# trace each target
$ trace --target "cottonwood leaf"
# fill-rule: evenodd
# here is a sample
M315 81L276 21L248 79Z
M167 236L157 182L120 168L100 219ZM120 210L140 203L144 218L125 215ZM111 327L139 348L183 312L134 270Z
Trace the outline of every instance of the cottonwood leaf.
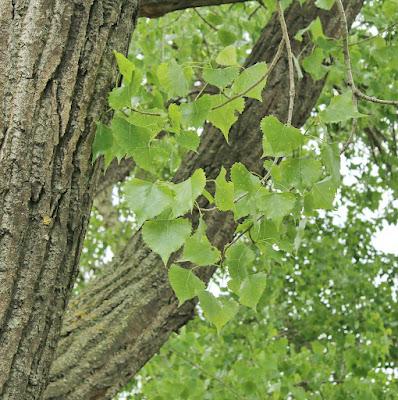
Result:
M244 70L237 78L234 83L232 87L232 93L242 95L262 101L262 91L266 84L266 79L267 63L258 63Z
M187 150L196 151L200 143L200 139L197 133L193 131L184 131L177 135L176 135L175 139L178 144Z
M189 84L184 71L183 67L173 60L169 63L164 63L160 64L157 70L157 75L160 83L163 88L166 92L169 98L178 97L184 97L188 94L189 90Z
M185 127L193 127L197 128L202 126L207 117L212 106L212 100L210 95L205 95L192 102L180 104L182 105L180 107L182 115L182 122Z
M155 217L161 213L173 203L173 192L168 188L159 184L135 178L125 184L125 194L127 203L130 209L135 213L138 225L140 225L147 220Z
M191 224L187 219L179 218L177 219L163 219L147 221L144 224L142 230L143 238L147 245L162 258L164 263L166 265L171 254L181 248L185 241L191 235Z
M337 185L340 181L340 153L337 142L333 144L324 144L321 149L321 154L322 160L328 172Z
M236 122L238 118L238 114L242 112L245 104L244 99L240 97L235 99L231 101L224 97L222 94L211 96L212 100L212 109L209 113L207 118L213 125L221 130L226 140L228 141L229 131L232 125Z
M267 280L267 276L264 272L260 272L255 274L249 275L244 279L239 289L239 301L241 304L251 308L255 310L258 303L265 289Z
M184 261L189 261L199 266L207 266L216 264L219 261L221 253L218 249L211 245L206 235L206 226L205 221L201 220L198 228L195 233L191 237L186 240L182 257Z
M227 66L232 66L237 65L237 55L236 48L232 45L226 47L222 50L220 52L217 56L216 58L216 62L220 65Z
M336 0L316 0L315 5L319 8L329 11L332 8L335 1Z
M291 126L288 126L282 123L274 116L266 116L261 122L261 127L263 134L263 145L264 155L271 156L276 156L276 157L289 155L295 150L299 148L304 143L304 137L298 129Z
M226 176L226 171L224 167L222 167L218 176L215 181L216 190L215 195L215 203L217 207L220 211L226 211L234 209L234 186L232 182L227 182L225 178Z
M133 62L132 62L128 59L122 54L114 50L114 54L117 62L118 68L123 77L128 84L132 81L133 74L135 70L135 66Z
M168 271L168 275L170 283L179 301L179 306L181 306L185 301L193 298L205 289L205 285L191 270L183 268L173 264Z
M305 211L310 212L316 209L322 209L329 210L333 208L333 202L336 194L337 188L336 182L333 178L329 176L314 185L311 191L305 196L304 201Z
M255 254L245 243L239 242L229 247L225 253L225 263L228 267L228 269L231 279L228 284L229 288L234 292L237 292L241 284L248 274L248 266L251 266L255 258Z
M294 187L300 190L303 190L310 186L317 181L318 181L322 173L322 165L319 161L311 157L305 158L291 158L284 160L278 165L272 167L272 177L277 187L287 190Z
M262 212L269 218L276 221L280 221L282 219L292 211L295 205L296 199L295 195L292 193L271 193L267 192L259 198L257 204L257 208Z
M175 198L172 209L175 217L185 214L187 212L192 210L195 201L202 193L206 184L206 177L204 171L201 169L197 169L190 178L183 182L173 186L173 190L175 191Z
M350 119L355 118L363 117L365 115L358 112L357 107L353 102L352 93L351 91L346 91L345 93L333 97L328 107L324 110L319 113L320 120L325 123L335 123L345 121Z
M316 81L321 79L325 76L329 69L327 66L323 65L323 62L325 58L325 54L321 48L317 47L311 54L303 59L302 64L304 70L311 75L312 78Z
M113 134L111 129L107 126L101 123L97 123L97 127L95 136L92 149L93 157L93 161L97 159L100 155L105 155L111 151L113 144Z
M235 66L229 66L231 67L219 68L203 68L203 79L208 83L221 89L222 89L231 84L234 80L239 74L239 67Z
M231 180L234 186L234 202L235 200L234 214L236 219L240 218L256 211L256 199L262 187L259 178L254 175L241 163L235 163L231 169Z
M176 133L180 133L181 131L182 114L181 110L179 106L173 103L171 104L170 104L168 109L168 113L170 124L170 131Z
M201 291L198 296L200 301L200 307L202 308L204 315L207 320L215 325L219 335L221 328L235 316L239 309L239 305L233 299L229 298L221 297L223 298L217 298L213 295L207 291Z

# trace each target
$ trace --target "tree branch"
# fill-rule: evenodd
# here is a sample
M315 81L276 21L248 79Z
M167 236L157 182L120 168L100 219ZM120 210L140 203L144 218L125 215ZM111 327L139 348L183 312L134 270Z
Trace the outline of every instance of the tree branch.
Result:
M139 17L143 17L154 18L160 17L170 12L191 8L207 6L215 6L224 4L239 3L245 2L249 0L141 0L140 10L139 13Z

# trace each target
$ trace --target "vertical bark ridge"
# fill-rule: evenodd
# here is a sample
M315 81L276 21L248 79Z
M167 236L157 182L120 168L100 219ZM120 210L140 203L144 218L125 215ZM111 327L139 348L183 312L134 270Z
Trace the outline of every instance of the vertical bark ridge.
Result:
M143 242L141 234L137 233L112 265L71 302L63 327L63 332L52 368L50 382L44 397L49 400L111 399L115 394L159 349L171 333L187 322L193 316L194 302L188 302L180 308L168 283L167 272L159 257L150 251ZM216 178L221 165L228 167L239 160L251 169L261 172L262 166L260 160L262 150L259 124L264 115L273 114L282 120L287 117L289 86L287 72L287 60L285 55L279 62L270 77L263 95L263 102L248 100L244 111L230 133L230 144L226 143L220 132L210 126L206 126L198 153L187 157L177 175L176 180L186 179L196 168L204 168L208 178ZM333 10L328 13L320 10L311 2L301 6L296 1L285 14L291 37L318 16L322 19L324 31L330 36L338 34L339 24L337 13ZM293 124L300 127L308 117L323 87L323 81L315 82L306 74L297 84L297 95ZM270 62L281 40L278 18L272 18L250 55L247 65L260 61ZM214 213L207 216L208 236L213 243L220 247L232 239L235 223L229 213ZM347 14L351 23L360 10L363 0L346 0ZM312 50L307 41L292 43L295 54L303 50L305 54ZM214 268L202 268L200 277L208 281L214 272Z
M40 0L5 0L0 3L0 21L9 21L1 29L0 48L6 56L0 60L0 92L5 100L0 103L0 354L0 398L5 399L38 399L46 384L46 379L57 341L62 317L75 280L80 253L91 206L98 167L91 164L91 146L96 120L106 107L106 96L118 77L111 50L126 51L137 14L137 0L94 0L88 1Z

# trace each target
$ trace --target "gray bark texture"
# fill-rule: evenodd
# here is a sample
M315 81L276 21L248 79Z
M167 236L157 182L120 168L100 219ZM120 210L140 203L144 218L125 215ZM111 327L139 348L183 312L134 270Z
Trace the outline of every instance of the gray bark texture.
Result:
M107 94L115 84L118 76L112 50L127 51L138 8L137 0L0 0L0 399L5 400L41 399L57 344L62 319L78 270L79 257L92 203L93 193L98 168L91 163L91 147L95 127L94 123L106 108Z
M111 399L160 348L172 332L188 322L194 314L194 302L187 302L180 308L168 282L167 271L159 257L148 249L138 231L131 239L123 252L116 257L115 261L78 296L71 301L64 324L55 360L52 367L50 382L45 394L47 400ZM228 168L236 161L243 162L249 169L263 172L260 160L262 152L259 122L265 115L272 114L285 121L287 115L289 86L287 60L284 54L269 78L267 86L263 93L263 102L248 100L244 111L230 133L230 144L226 143L222 134L207 124L198 153L188 156L177 174L176 182L188 178L196 168L204 168L209 179L216 177L222 165ZM302 6L296 1L285 13L290 37L320 15L326 35L338 36L340 26L336 9L326 12L319 9L311 2ZM293 123L297 127L304 124L317 100L323 86L323 81L315 82L306 74L297 84ZM271 61L281 40L281 31L275 15L263 31L248 60L247 65L260 61ZM215 213L207 215L208 235L211 241L220 248L232 239L236 224L229 213ZM345 5L350 25L362 7L362 0L346 0ZM304 55L311 51L311 46L305 38L301 43L293 41L293 50L296 55L303 51ZM207 282L215 271L211 268L202 268L198 274Z

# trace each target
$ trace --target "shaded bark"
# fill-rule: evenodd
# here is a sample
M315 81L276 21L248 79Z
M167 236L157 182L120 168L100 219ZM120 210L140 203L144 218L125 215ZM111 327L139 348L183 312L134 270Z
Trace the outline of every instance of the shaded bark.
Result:
M194 302L187 302L180 309L168 281L167 272L159 257L147 248L139 231L132 238L124 250L104 273L90 284L70 305L57 352L57 357L52 367L50 383L44 398L54 400L111 399L160 348L171 333L189 321L193 316ZM286 118L288 107L288 91L287 61L284 55L269 78L262 102L248 99L245 110L230 132L230 144L226 143L220 132L210 126L206 126L198 153L191 154L184 162L177 174L177 180L185 179L197 168L204 168L209 179L217 177L221 164L229 168L234 162L241 161L251 170L261 171L261 135L258 122L267 114L273 114L282 120ZM285 14L291 38L300 29L305 27L319 15L322 20L325 32L329 35L336 35L340 27L335 9L327 13L316 8L312 2L303 6L295 2ZM297 82L293 123L296 127L303 125L315 104L323 86L323 81L315 82L306 74L303 79ZM274 16L264 30L247 63L271 60L281 40L281 34L278 21ZM221 247L231 240L234 232L235 224L230 214L215 212L207 216L208 236L214 244ZM361 7L362 0L347 0L347 15L351 24ZM302 43L293 42L293 51L297 54L301 51L308 52L311 48L305 39ZM208 281L214 272L213 268L204 268L200 270L201 278Z
M179 10L196 7L210 6L223 5L221 4L241 3L249 0L141 0L139 12L140 17L156 18L164 15L167 13Z
M137 0L98 0L94 1L48 0L1 0L0 5L0 246L0 398L20 400L40 398L47 382L48 373L57 343L62 319L78 270L79 257L92 203L93 193L98 167L91 164L91 147L95 126L94 121L105 111L107 94L115 84L117 75L112 49L126 52L138 9Z

